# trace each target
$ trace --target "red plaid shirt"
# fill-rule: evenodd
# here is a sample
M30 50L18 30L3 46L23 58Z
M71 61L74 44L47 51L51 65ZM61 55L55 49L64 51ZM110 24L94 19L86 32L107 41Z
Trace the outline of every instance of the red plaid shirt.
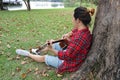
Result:
M82 30L78 30L76 29L72 30L73 34L72 33L71 39L67 48L65 51L59 51L58 54L59 59L64 60L64 61L58 68L57 73L61 74L65 72L72 72L78 70L81 65L86 57L87 54L91 44L92 35L90 33L89 29L87 28Z

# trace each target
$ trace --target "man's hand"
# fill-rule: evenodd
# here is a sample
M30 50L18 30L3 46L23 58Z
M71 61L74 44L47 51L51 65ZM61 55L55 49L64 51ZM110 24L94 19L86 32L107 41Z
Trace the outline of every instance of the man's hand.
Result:
M40 51L44 52L48 51L52 49L52 42L55 40L52 39L48 41L45 42L47 43L44 43L48 45L43 49Z
M48 42L48 46L47 47L49 51L51 51L54 55L58 55L58 51L56 50L52 47L52 42L55 40L49 40Z
M69 37L69 35L67 34L65 34L61 37L64 39L70 38Z
M66 39L66 40L70 41L70 37L72 34L72 32L70 32L68 33L63 35L62 38L62 39Z
M52 46L52 42L55 40L52 39L48 41L47 40L48 46L47 45L48 49L49 50L53 49Z

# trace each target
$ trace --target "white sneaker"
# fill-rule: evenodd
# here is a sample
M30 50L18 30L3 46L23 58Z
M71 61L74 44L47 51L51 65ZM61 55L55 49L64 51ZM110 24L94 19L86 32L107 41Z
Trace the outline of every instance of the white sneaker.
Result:
M38 49L31 49L31 52L37 55L41 54L39 53L41 52L37 52Z
M20 49L17 49L16 52L18 55L28 56L30 53L29 51Z

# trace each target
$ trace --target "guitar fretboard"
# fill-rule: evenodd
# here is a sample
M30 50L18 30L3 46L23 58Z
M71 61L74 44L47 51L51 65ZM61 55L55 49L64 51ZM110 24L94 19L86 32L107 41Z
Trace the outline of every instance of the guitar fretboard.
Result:
M43 45L44 46L39 47L37 51L35 52L38 52L43 49L48 45L50 45L50 43L47 43ZM59 40L53 41L52 44L59 42L65 41L63 40L65 39L61 39Z

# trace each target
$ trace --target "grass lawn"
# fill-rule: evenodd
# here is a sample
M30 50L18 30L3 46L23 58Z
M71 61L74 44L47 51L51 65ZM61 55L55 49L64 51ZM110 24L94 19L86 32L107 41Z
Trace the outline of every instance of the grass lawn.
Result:
M29 12L27 11L0 11L0 80L42 80L61 80L62 78L57 77L54 68L48 67L43 63L39 63L35 62L29 58L28 58L21 56L16 55L15 50L19 48L27 49L28 50L31 48L35 48L36 46L44 44L46 40L53 39L57 39L61 38L62 34L64 34L72 29L72 15L74 8L64 8L66 9L61 9L37 10L33 10ZM71 75L69 74L65 74L64 77ZM45 54L52 54L48 52L49 53L42 53Z

